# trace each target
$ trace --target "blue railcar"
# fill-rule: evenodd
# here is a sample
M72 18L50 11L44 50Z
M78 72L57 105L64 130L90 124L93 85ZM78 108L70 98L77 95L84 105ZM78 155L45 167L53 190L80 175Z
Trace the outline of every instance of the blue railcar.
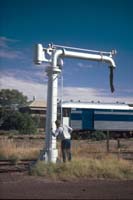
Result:
M83 131L81 132L88 131L98 131L96 130L105 131L110 131L115 132L128 133L132 134L133 132L133 107L126 104L114 103L116 104L102 103L92 103L72 102L64 102L62 103L63 123L72 126L75 131Z

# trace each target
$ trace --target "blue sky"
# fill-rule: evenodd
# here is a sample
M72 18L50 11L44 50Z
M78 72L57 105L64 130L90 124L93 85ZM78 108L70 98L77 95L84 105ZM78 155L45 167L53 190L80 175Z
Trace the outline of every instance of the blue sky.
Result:
M129 103L133 103L133 35L133 11L132 13L133 4L133 0L50 0L0 0L0 68L0 84L1 88L12 88L20 90L31 99L35 95L37 99L46 100L47 88L47 79L44 65L39 67L34 65L33 60L33 48L36 43L41 43L45 46L51 43L88 49L109 51L113 49L117 49L117 53L114 58L117 66L114 75L115 92L113 94L110 92L109 81L109 71L108 66L103 63L69 59L64 59L63 74L63 83L64 87L63 92L63 98L67 100L72 99L77 100L90 101L115 102L117 101ZM61 80L59 80L59 85L61 84ZM60 88L59 90L59 99L60 97Z

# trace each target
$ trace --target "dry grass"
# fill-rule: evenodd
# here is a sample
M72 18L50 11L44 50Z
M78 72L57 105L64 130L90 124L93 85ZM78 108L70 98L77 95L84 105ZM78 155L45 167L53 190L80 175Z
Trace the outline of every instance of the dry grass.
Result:
M119 160L117 155L107 154L106 151L106 144L104 141L91 143L88 143L88 141L72 141L72 152L73 158L72 162L65 163L51 164L53 163L47 164L43 161L39 161L32 169L30 174L35 175L43 176L47 178L51 178L57 180L67 180L85 178L98 178L115 179L119 179L123 180L128 179L133 179L133 166L131 162L126 160L120 159ZM117 146L116 142L112 141L111 147L110 145L111 150L116 150L116 146ZM60 144L58 142L58 148L60 148ZM59 157L61 156L59 151ZM96 152L95 154L92 152Z
M90 143L89 145L88 141L84 141L82 140L80 141L73 141L72 144L72 148L73 156L77 158L80 157L86 157L91 156L91 153L100 153L102 154L106 152L106 148L104 147L103 149L103 146L105 146L105 143L100 142L102 143L99 145L96 144L98 143L92 143L94 144Z
M43 176L47 178L51 178L57 180L68 180L84 178L98 178L115 179L119 179L123 180L128 179L133 179L133 167L128 161L115 159L117 158L108 156L110 157L105 157L101 159L94 159L90 158L86 159L85 158L75 159L71 162L65 163L51 164L53 163L47 164L43 161L39 161L31 170L31 174L34 175Z
M36 158L38 156L39 152L39 147L33 147L25 146L25 144L23 143L20 145L19 146L12 140L3 139L2 141L1 139L0 146L0 159L28 159Z
M87 141L72 141L72 153L73 157L72 162L64 163L51 164L47 164L41 161L38 162L31 170L31 174L36 175L40 175L48 178L66 180L84 178L100 178L123 179L133 179L133 166L131 162L121 159L116 156L106 154L106 145L105 141L90 143ZM33 141L27 140L29 141L22 141L17 142L12 139L10 140L4 138L0 140L0 159L11 159L15 160L20 159L28 159L37 158L44 144L43 139L41 142ZM116 143L113 142L111 148L116 150ZM57 143L58 149L60 148L60 143ZM61 156L60 151L59 152L59 156ZM128 146L125 142L124 145ZM128 142L133 142L132 140ZM98 152L94 153L91 152Z

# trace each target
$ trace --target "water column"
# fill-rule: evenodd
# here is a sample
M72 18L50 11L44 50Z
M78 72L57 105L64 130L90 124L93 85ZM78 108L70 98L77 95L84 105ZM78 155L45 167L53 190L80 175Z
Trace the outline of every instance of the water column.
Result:
M62 58L72 58L96 61L104 62L108 64L109 64L110 70L110 80L111 92L114 92L113 79L113 70L116 66L114 61L111 56L116 54L116 53L115 49L110 52L108 52L88 50L78 48L68 47L50 44L48 48L44 48L41 44L37 44L36 49L35 60L35 64L39 65L43 62L49 63L49 65L46 70L48 78L48 82L47 101L47 107L46 128L46 133L45 148L43 152L41 153L44 153L45 161L47 162L51 162L55 163L57 159L58 154L56 146L56 138L52 135L52 131L54 132L56 128L55 126L55 122L57 118L57 101L58 81L58 75L60 74L62 66L63 66ZM88 52L92 52L93 53L88 53ZM49 59L46 57L49 56ZM71 51L69 50L67 49L71 49Z
M47 162L51 162L56 163L57 158L58 154L58 151L56 147L56 137L52 136L52 130L53 132L57 129L56 128L55 122L57 118L57 97L58 89L57 91L58 85L58 75L59 75L61 71L58 67L59 66L55 66L52 64L49 66L48 66L46 70L48 78L47 98L47 110L46 127L46 132L45 149L45 161Z

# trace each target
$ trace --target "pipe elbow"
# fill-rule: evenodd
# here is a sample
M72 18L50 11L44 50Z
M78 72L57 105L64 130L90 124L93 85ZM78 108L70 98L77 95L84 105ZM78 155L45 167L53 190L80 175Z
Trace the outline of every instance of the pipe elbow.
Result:
M106 56L104 56L104 61L110 64L109 65L109 66L115 68L116 66L116 65L112 57Z
M59 57L64 54L64 53L63 49L58 49L60 50L56 50L54 53L52 61L54 67L58 66L57 65L57 62Z

